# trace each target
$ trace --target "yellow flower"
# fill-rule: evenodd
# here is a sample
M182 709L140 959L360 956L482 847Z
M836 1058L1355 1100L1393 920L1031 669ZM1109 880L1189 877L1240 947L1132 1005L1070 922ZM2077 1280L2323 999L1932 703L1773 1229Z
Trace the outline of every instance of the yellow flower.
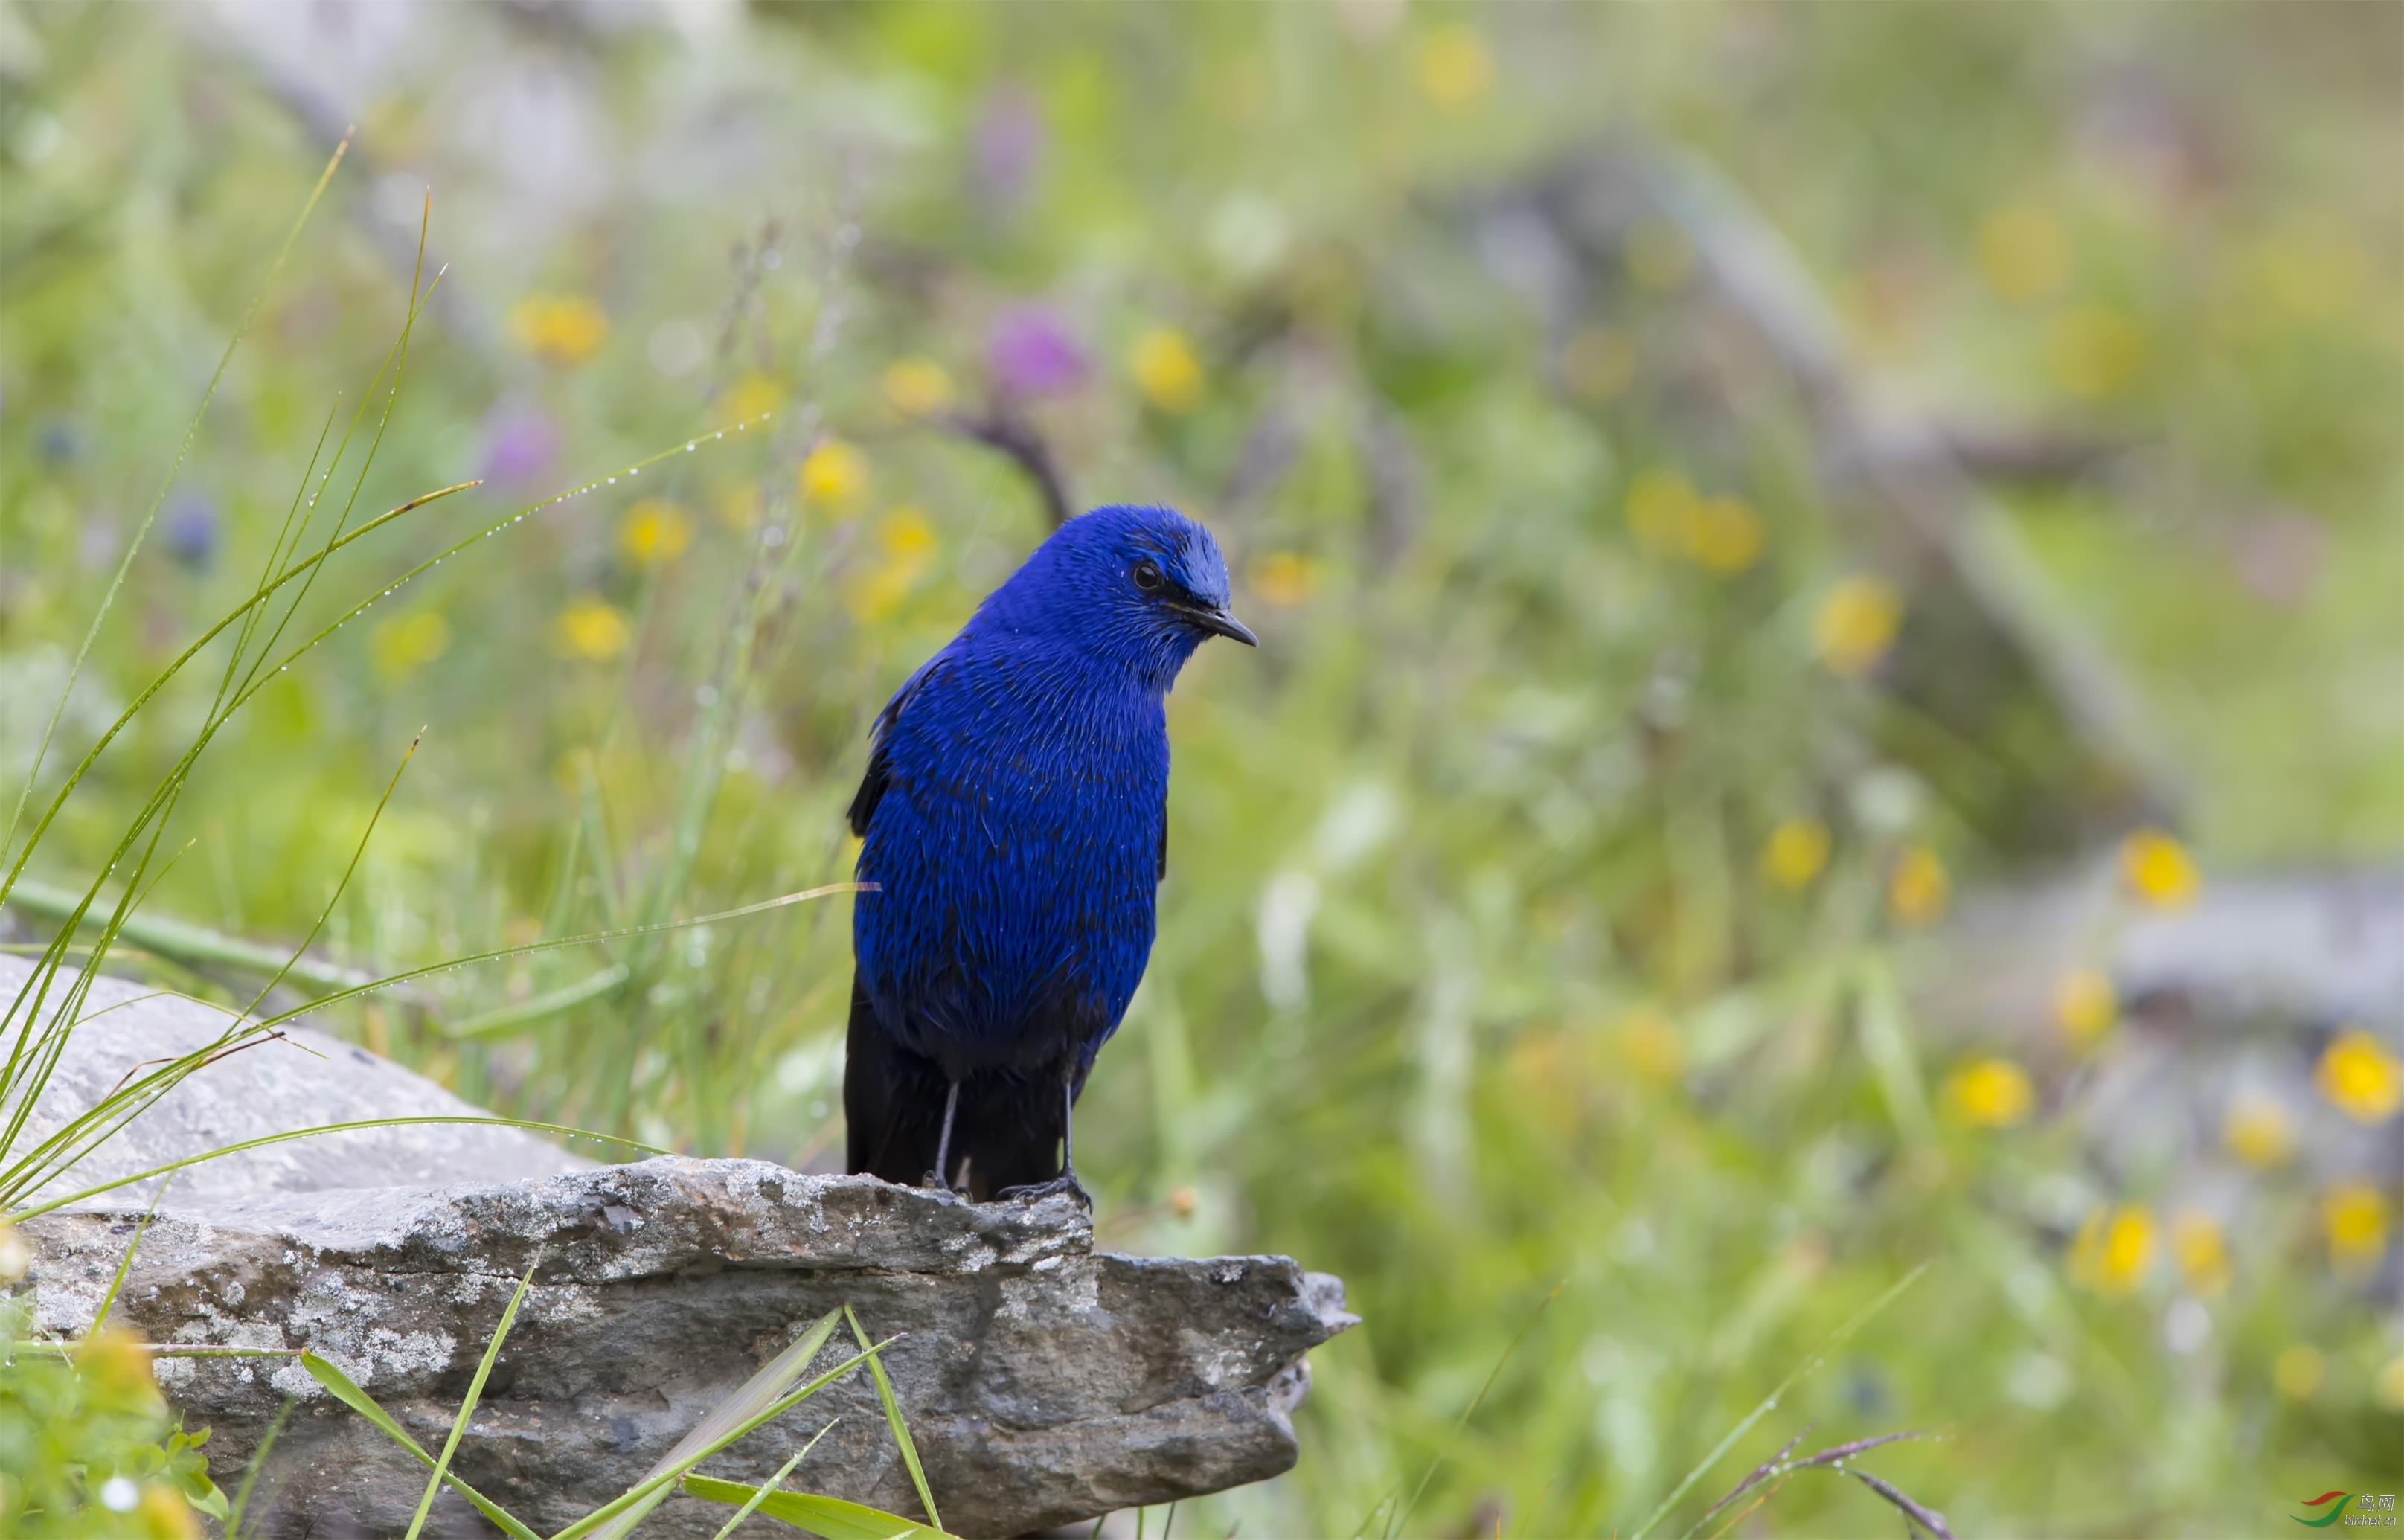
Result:
M2059 221L2038 209L2015 206L1996 211L1983 222L1978 235L1978 256L1982 271L1995 293L2008 301L2023 303L2048 297L2062 288L2069 272L2069 245Z
M1763 849L1760 863L1763 874L1774 885L1793 891L1810 884L1824 868L1833 844L1828 827L1816 819L1786 819L1774 828Z
M2291 1155L2294 1141L2291 1121L2280 1102L2260 1095L2245 1095L2231 1101L2224 1116L2222 1135L2225 1146L2241 1161L2258 1168L2269 1168L2282 1163Z
M739 377L719 399L717 405L718 419L721 424L748 423L773 413L782 405L785 392L776 380L758 371L751 371Z
M2386 1053L2382 1043L2369 1032L2357 1029L2341 1032L2327 1048L2317 1067L2316 1081L2322 1095L2355 1122L2375 1126L2394 1114L2404 1097L2404 1068Z
M1166 1203L1167 1209L1173 1217L1182 1220L1191 1218L1198 1209L1199 1194L1192 1185L1180 1185L1168 1194Z
M2118 1016L2118 1001L2110 978L2099 970L2090 968L2076 970L2062 980L2054 995L2054 1016L2060 1030L2076 1045L2090 1044L2112 1028Z
M876 541L879 560L851 582L846 593L846 602L856 619L868 623L889 616L930 567L940 542L935 530L923 512L914 507L901 506L888 511L881 522Z
M857 621L873 624L890 616L907 595L911 583L907 575L888 566L882 566L869 569L854 580L846 590L846 606Z
M1623 509L1631 531L1642 545L1656 552L1673 552L1684 548L1700 507L1700 497L1684 476L1670 467L1654 467L1638 475L1630 483Z
M2055 381L2067 393L2084 399L2099 399L2117 393L2132 380L2145 363L2147 347L2145 333L2138 322L2117 310L2090 304L2068 312L2055 321L2048 336L2048 354Z
M1887 898L1890 914L1902 924L1916 926L1931 923L1944 913L1950 895L1950 879L1942 861L1934 851L1924 845L1910 845L1899 852L1890 876Z
M172 1487L154 1482L144 1486L134 1516L140 1526L139 1533L152 1540L202 1540L203 1531L189 1502L182 1493Z
M888 560L906 567L914 577L927 570L939 546L939 538L924 512L914 506L903 505L888 510L879 532L877 542Z
M1695 259L1693 245L1680 227L1665 219L1654 218L1642 221L1628 232L1624 248L1624 260L1632 278L1644 288L1659 292L1674 291L1684 284L1691 272Z
M629 509L619 531L619 550L628 565L640 568L662 567L676 561L690 545L692 536L692 521L681 508L664 498L642 498Z
M607 662L625 651L633 637L624 616L616 609L596 595L585 595L571 602L556 618L553 628L553 649L567 657L595 662Z
M1614 1030L1621 1054L1639 1074L1660 1085L1673 1083L1683 1071L1684 1062L1684 1043L1670 1018L1656 1007L1644 1006L1629 1010L1618 1022Z
M1956 1122L1970 1127L2003 1128L2016 1126L2026 1119L2034 1104L2034 1093L2027 1074L2015 1063L2003 1057L1989 1057L1971 1062L1955 1071L1945 1083L1942 1094L1947 1112Z
M1307 603L1317 592L1321 577L1319 564L1307 555L1289 551L1276 551L1265 553L1250 565L1247 574L1249 588L1268 605L1289 607Z
M2307 1344L2293 1344L2282 1351L2273 1361L2272 1380L2279 1393L2288 1399L2299 1401L2311 1399L2318 1391L2326 1379L2326 1359L2319 1350Z
M508 328L513 339L525 351L548 362L564 367L583 363L598 351L608 334L607 314L591 299L580 296L534 294L518 301L509 312Z
M2131 892L2149 906L2167 909L2184 908L2193 902L2201 889L2201 875L2186 849L2175 838L2159 830L2147 829L2131 833L2122 844L2120 855L2123 878Z
M1559 365L1562 382L1572 394L1589 402L1603 402L1617 398L1632 381L1637 366L1637 351L1632 342L1616 329L1597 325L1581 329L1563 346Z
M1490 90L1494 74L1493 60L1481 35L1470 25L1456 23L1434 28L1420 43L1417 62L1419 82L1422 91L1440 109L1456 110L1473 105Z
M800 490L804 499L814 505L841 511L855 506L865 492L870 475L869 462L858 449L838 439L827 439L813 449L804 459L799 472Z
M1832 670L1850 679L1865 675L1878 664L1892 644L1902 618L1902 601L1894 587L1876 577L1854 576L1838 582L1822 602L1814 620L1813 638L1816 654Z
M2332 1187L2323 1195L2321 1205L2323 1224L2332 1267L2344 1273L2357 1274L2368 1270L2379 1258L2385 1244L2388 1224L2386 1197L2378 1187L2364 1182L2346 1182Z
M159 1396L148 1356L139 1337L120 1326L105 1325L87 1336L74 1349L74 1362L79 1379L113 1395L147 1400Z
M1700 503L1687 533L1687 551L1693 561L1710 570L1726 575L1741 572L1756 561L1765 539L1762 521L1747 502L1736 497L1718 497Z
M2145 1279L2152 1265L2156 1245L2155 1224L2143 1207L2130 1206L2109 1212L2100 1208L2090 1214L2074 1243L2071 1267L2074 1279L2104 1297L2122 1297L2133 1291Z
M1129 369L1141 393L1157 409L1175 415L1189 412L1200 401L1203 385L1203 370L1189 342L1181 331L1161 327L1145 332L1129 354Z
M882 392L888 404L902 416L919 418L934 415L949 406L956 396L951 377L939 364L923 357L907 357L892 363L882 373Z
M410 614L392 616L379 623L370 632L369 645L370 660L377 673L387 679L399 680L445 653L452 637L446 622L438 611L424 610Z
M2189 1290L2200 1297L2215 1297L2226 1290L2229 1268L2223 1231L2216 1220L2201 1211L2187 1210L2173 1217L2171 1233L2172 1250Z

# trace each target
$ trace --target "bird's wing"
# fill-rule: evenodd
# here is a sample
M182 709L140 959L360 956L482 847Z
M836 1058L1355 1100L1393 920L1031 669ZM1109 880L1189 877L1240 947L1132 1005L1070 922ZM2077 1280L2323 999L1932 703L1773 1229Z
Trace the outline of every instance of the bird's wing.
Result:
M904 708L943 659L940 652L918 668L895 693L876 718L872 730L872 749L863 778L846 812L848 825L856 836L865 838L874 808L890 782L889 747L894 726Z

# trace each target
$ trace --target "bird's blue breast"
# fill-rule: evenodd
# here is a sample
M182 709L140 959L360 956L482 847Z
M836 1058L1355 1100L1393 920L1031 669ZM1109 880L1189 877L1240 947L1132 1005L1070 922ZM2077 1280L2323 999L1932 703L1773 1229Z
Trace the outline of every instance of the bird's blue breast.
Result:
M1019 637L961 637L905 686L879 730L884 783L868 815L856 875L879 888L855 899L855 949L862 984L882 1023L903 1046L962 1072L1005 1065L1033 1073L1074 1054L1086 1063L1117 1025L1144 969L1153 940L1169 760L1160 695L1074 650Z

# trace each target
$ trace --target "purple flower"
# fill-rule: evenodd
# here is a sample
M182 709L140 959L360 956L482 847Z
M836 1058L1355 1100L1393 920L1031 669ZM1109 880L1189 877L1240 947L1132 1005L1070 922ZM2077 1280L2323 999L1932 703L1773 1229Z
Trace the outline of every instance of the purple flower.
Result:
M988 340L987 363L996 385L1005 396L1023 397L1060 394L1074 390L1083 382L1090 369L1088 356L1055 315L1044 308L1029 306L1005 313L998 319Z
M1041 167L1046 145L1045 132L1036 102L1023 89L1006 86L992 91L981 105L971 133L975 190L983 201L999 212L1010 213L1024 202Z
M550 419L538 411L522 405L505 404L486 415L488 436L483 474L488 481L503 484L521 483L537 479L549 469L560 448L560 434Z
M167 507L161 524L161 538L172 559L189 569L204 573L213 564L217 542L219 520L216 507L204 497L193 492L180 495Z

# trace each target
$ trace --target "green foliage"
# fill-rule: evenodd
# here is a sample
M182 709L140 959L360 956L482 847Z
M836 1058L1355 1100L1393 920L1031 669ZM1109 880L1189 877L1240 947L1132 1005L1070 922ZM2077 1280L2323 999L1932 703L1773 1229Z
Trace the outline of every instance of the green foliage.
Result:
M134 852L110 891L231 938L318 938L269 1014L363 973L429 972L315 1016L510 1113L692 1151L812 1162L832 1146L848 948L836 905L730 922L722 912L845 875L844 805L873 710L1044 529L1030 479L941 417L985 409L1000 318L1041 310L1088 356L1082 385L1014 401L1083 497L1175 500L1222 533L1262 655L1203 655L1174 697L1170 866L1153 969L1079 1113L1109 1245L1291 1253L1345 1276L1365 1326L1320 1353L1293 1477L1193 1505L1194 1533L1339 1533L1428 1479L1414 1528L1628 1533L1692 1477L1670 1531L1811 1421L1842 1436L1933 1425L1950 1437L1880 1449L1881 1470L1971 1533L2250 1531L2279 1493L2379 1485L2397 1441L2393 1330L2325 1235L2318 1163L2355 1130L2328 1106L2297 1118L2304 1159L2258 1167L2205 1135L2123 1167L2099 1161L2081 1127L2096 1084L2132 1062L2127 1030L1966 1040L1911 1003L1948 894L2056 860L2129 814L2131 778L1993 628L1984 594L2035 592L2046 642L2085 638L2131 684L2207 866L2394 857L2404 728L2392 691L2399 470L2393 8L1540 7L758 7L706 35L524 27L509 11L450 10L390 78L210 408L105 625L91 621L292 203L323 161L277 88L135 8L13 11L45 61L12 94L0 165L0 763L27 766L63 701L32 820L83 746L114 732L25 871L58 890ZM1608 181L1583 247L1531 239L1571 179L1619 150L1707 157L1825 295L1845 379L1804 384L1726 295L1691 227ZM2102 443L2089 469L1991 479L1977 519L1907 518L1861 467L1834 394L1952 437ZM415 323L411 390L359 482L324 483L326 402L371 376L418 289L388 232L427 182L451 273ZM1853 1483L1790 1482L1748 1523L1819 1534L1894 1522ZM161 979L245 1005L275 967L152 931ZM450 105L510 96L532 68L576 105L558 135L473 134ZM1764 1390L1918 1266L1929 1275L1769 1413ZM2185 1172L2217 1183L2216 1271L2171 1242ZM175 647L230 611L241 671L162 675ZM478 473L484 487L337 535L345 497L388 510ZM302 660L260 649L270 612L325 638ZM2216 1130L2224 1107L2181 1086L2164 1123ZM422 724L427 747L378 818L375 793ZM1991 564L1964 583L1930 545Z
M756 1505L755 1510L827 1540L906 1540L917 1536L940 1536L943 1532L859 1504L818 1495L776 1491L707 1477L686 1477L681 1489L692 1495L711 1502Z
M194 1510L223 1520L227 1501L210 1481L202 1449L209 1435L186 1432L172 1416L141 1344L121 1331L104 1330L70 1353L54 1344L26 1341L29 1310L14 1300L0 1303L0 1530L33 1540L114 1540L118 1537L183 1537L199 1533Z
M829 1311L708 1414L628 1491L566 1526L552 1540L572 1540L590 1534L600 1540L619 1540L633 1533L645 1516L674 1493L696 1465L767 1425L863 1365L874 1365L886 1343L861 1343L861 1351L795 1387L832 1337L837 1319L849 1310ZM299 1361L312 1377L432 1473L411 1532L423 1524L437 1489L447 1484L513 1540L539 1540L523 1522L450 1471L449 1462L471 1419L483 1384L540 1261L537 1259L513 1293L493 1334L440 1456L431 1455L381 1406L336 1365L312 1352L302 1351ZM830 1540L847 1540L865 1522L881 1537L922 1533L940 1537L943 1533L860 1505L809 1497L848 1528ZM888 1386L878 1380L900 1448L911 1449L907 1430L893 1405ZM817 1441L816 1436L779 1471L780 1481ZM794 1500L798 1494L777 1493L763 1499L763 1506ZM735 1502L754 1495L753 1489L741 1488Z

